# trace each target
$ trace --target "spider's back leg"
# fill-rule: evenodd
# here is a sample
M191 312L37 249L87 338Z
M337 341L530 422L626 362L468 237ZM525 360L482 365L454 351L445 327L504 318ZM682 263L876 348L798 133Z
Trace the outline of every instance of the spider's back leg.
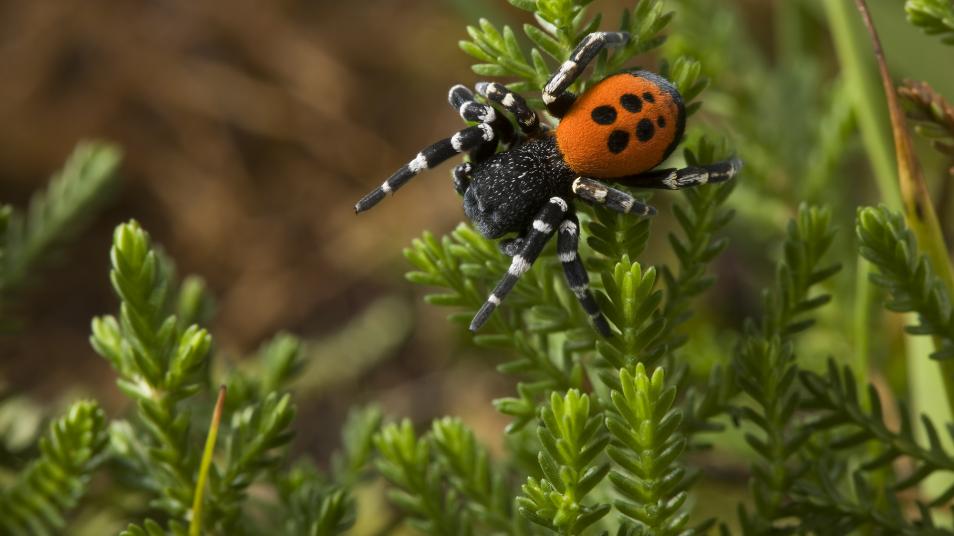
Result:
M472 320L470 327L470 331L477 331L487 320L495 309L505 298L513 288L521 276L528 271L552 236L557 226L562 220L569 207L567 201L559 197L552 197L537 214L530 229L525 236L520 253L515 255L507 272L494 289Z
M557 239L558 257L563 266L566 279L569 287L578 300L600 334L608 338L611 334L611 330L594 297L589 288L589 277L578 253L579 231L579 222L575 214L570 213L560 226Z
M669 189L681 189L706 184L723 182L731 179L736 176L743 166L740 158L734 157L728 160L707 165L694 166L678 169L664 169L636 175L625 176L613 180L627 185L644 188Z
M620 213L647 216L652 216L656 214L655 208L640 201L626 192L606 185L596 180L584 177L579 177L572 183L572 189L575 195L588 202L605 206L610 209Z

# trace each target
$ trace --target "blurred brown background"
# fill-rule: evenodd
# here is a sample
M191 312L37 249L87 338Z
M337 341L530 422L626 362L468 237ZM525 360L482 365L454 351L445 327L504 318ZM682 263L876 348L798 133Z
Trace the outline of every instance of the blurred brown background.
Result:
M321 452L334 446L336 432L321 438L319 429L332 431L350 404L373 399L384 402L395 412L429 417L471 402L493 417L488 394L474 386L472 400L440 374L454 352L444 314L420 304L420 290L405 282L401 249L424 229L445 232L462 218L447 172L430 173L405 194L358 218L352 204L422 146L459 127L459 120L444 102L447 88L456 80L473 82L468 59L455 47L470 17L452 3L411 1L155 1L113 0L105 1L0 1L0 198L22 208L82 138L116 141L124 150L120 190L88 229L20 300L21 331L0 341L0 378L46 403L84 392L98 397L115 416L126 402L114 387L114 374L88 344L90 318L117 309L108 279L108 250L114 225L135 217L176 260L180 273L200 274L217 299L217 316L211 327L220 353L237 360L282 328L310 340L323 341L381 298L394 295L403 309L413 308L413 326L397 329L373 315L359 336L374 338L376 329L391 329L397 341L368 359L389 358L387 363L340 385L331 382L318 399L301 403L300 438ZM320 345L312 359L352 361L348 345ZM472 381L476 372L489 377L482 385L499 382L489 366L469 372L446 372ZM453 403L440 403L447 391L458 391ZM302 425L317 419L330 423L321 427Z

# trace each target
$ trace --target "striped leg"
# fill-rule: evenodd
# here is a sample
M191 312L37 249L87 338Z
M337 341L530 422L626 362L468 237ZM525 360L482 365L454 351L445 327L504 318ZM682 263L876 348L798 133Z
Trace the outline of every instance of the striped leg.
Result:
M571 213L560 225L558 235L558 256L563 265L565 275L570 289L578 299L584 310L588 314L598 332L605 337L609 337L611 333L609 326L589 288L589 278L584 266L578 254L579 230L579 222L575 215Z
M498 83L478 82L476 86L477 92L488 99L499 104L506 110L514 115L521 130L526 135L534 135L540 131L540 122L537 115L522 96Z
M454 189L459 195L463 196L470 183L470 174L472 170L472 164L468 162L464 162L455 167L452 173Z
M623 45L628 42L630 35L626 32L593 32L586 36L571 54L569 58L550 79L545 86L542 98L549 112L557 118L561 118L566 112L575 100L576 96L567 91L590 62L606 47L611 47Z
M656 211L652 206L643 203L624 191L613 188L595 180L579 176L573 183L572 188L574 193L581 198L589 202L604 205L610 209L623 214L631 214L645 216L655 215Z
M742 161L736 158L725 161L703 166L692 166L680 169L665 169L647 173L619 178L614 180L621 183L642 188L678 189L711 183L720 183L731 179L742 169Z
M556 227L563 219L569 207L566 201L559 197L553 197L538 213L530 229L524 239L522 251L513 257L509 270L499 282L484 304L474 317L470 326L470 331L476 331L484 324L491 314L513 288L521 276L528 271L552 236Z
M450 137L440 141L424 149L410 162L399 169L380 186L360 200L355 206L356 214L365 211L373 207L385 197L391 194L405 184L412 178L424 170L429 169L460 153L477 147L481 144L494 140L495 136L493 129L490 125L482 123L462 130Z
M461 84L457 84L451 88L448 94L448 101L450 105L458 111L462 119L473 122L490 123L496 119L496 111L493 107L476 102L473 94L468 88Z
M469 153L471 161L479 161L495 153L498 143L509 144L514 140L514 130L510 122L491 106L479 103L475 100L472 92L465 86L459 84L452 87L448 94L448 102L460 115L465 121L485 123L490 124L495 133L495 140L479 145Z

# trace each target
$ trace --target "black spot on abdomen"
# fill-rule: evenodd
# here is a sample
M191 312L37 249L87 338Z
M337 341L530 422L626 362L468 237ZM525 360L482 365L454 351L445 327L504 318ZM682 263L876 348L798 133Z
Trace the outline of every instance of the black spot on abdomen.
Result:
M649 92L644 92L643 95L643 99L650 103L654 103L654 96Z
M666 118L662 116L658 116L657 119L657 124L659 128L665 128L666 124Z
M627 93L620 98L620 102L623 108L630 112L635 113L639 113L642 109L642 102L640 98L636 95Z
M616 109L613 106L603 105L592 110L591 115L594 122L603 125L609 125L615 122L617 115Z
M655 133L655 128L651 120L643 118L638 122L636 129L636 136L639 141L643 142L647 142L652 139Z
M610 135L607 144L609 151L615 154L617 154L625 150L629 142L629 133L622 130L615 130Z

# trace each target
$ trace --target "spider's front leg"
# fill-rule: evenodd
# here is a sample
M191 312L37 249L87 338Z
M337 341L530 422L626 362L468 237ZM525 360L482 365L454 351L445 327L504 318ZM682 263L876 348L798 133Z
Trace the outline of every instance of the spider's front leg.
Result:
M586 67L604 48L625 45L629 40L630 36L629 32L594 32L587 35L572 52L569 58L550 79L545 86L542 97L550 114L561 119L576 100L576 96L567 90L578 78Z
M522 133L526 136L532 136L538 134L542 129L538 116L522 96L499 83L493 82L478 82L476 86L477 92L489 100L498 104L515 117Z
M521 276L527 272L543 250L547 242L553 235L557 225L562 221L569 208L567 201L559 197L552 197L538 213L531 228L523 239L522 249L519 254L514 255L508 271L500 281L473 319L470 326L470 331L477 331L487 320L491 314L513 288Z
M506 119L499 117L493 107L474 102L472 93L464 86L458 85L451 88L448 97L449 101L465 120L478 122L478 124L461 130L450 137L439 141L425 148L417 154L415 158L403 166L379 186L356 203L355 208L356 214L368 210L408 182L415 176L424 171L430 169L463 152L470 152L472 159L478 160L495 153L498 141L507 141L513 137L513 128Z

